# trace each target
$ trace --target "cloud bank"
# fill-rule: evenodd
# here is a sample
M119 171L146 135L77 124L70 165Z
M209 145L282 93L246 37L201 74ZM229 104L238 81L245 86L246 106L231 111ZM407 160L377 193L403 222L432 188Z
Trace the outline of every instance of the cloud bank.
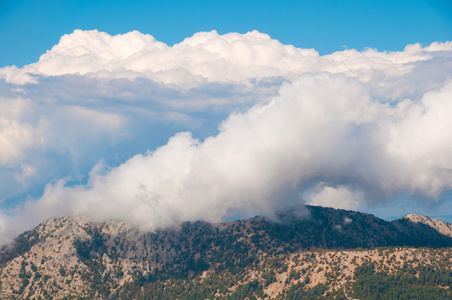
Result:
M434 201L443 201L443 195L452 189L452 118L452 43L434 43L429 46L409 45L401 52L388 52L347 50L323 56L313 50L284 45L264 34L254 31L243 35L235 33L220 35L214 31L199 33L171 47L137 31L113 37L103 32L78 30L64 37L37 62L20 69L13 66L0 69L0 101L0 177L6 180L2 196L6 204L13 188L20 187L31 199L12 204L0 214L0 235L4 240L54 215L63 214L89 215L96 218L126 220L150 230L192 220L218 221L237 216L269 214L286 205L306 203L353 209L364 203L391 201L391 197L406 193ZM29 195L30 188L45 187L38 195Z
M284 45L265 34L255 31L244 34L232 33L220 35L215 31L198 33L171 47L155 40L152 36L135 31L120 35L113 36L96 30L88 31L76 30L71 34L64 35L54 47L41 56L38 62L20 69L14 66L3 68L0 73L8 82L23 84L36 81L33 75L57 76L71 74L86 75L99 78L147 78L157 82L188 88L207 82L244 82L261 78L282 77L293 80L303 73L322 72L343 73L350 77L355 77L362 81L369 81L383 75L387 77L396 77L406 74L414 67L413 63L431 60L437 52L452 51L452 42L435 43L423 48L419 44L409 45L401 52L379 52L373 48L362 52L347 50L320 57L315 49L302 49L289 45Z

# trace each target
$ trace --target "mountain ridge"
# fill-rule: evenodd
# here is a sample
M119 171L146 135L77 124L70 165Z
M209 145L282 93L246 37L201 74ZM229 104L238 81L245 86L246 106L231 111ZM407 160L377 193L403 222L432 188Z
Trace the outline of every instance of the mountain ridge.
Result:
M249 270L245 278L254 278L264 287L267 294L275 296L288 290L280 286L275 293L271 291L276 282L267 282L267 272L260 271L259 266L269 264L269 258L285 257L287 268L282 274L290 269L297 271L297 264L290 257L310 253L317 258L323 253L344 253L344 259L353 270L351 254L358 250L369 252L370 257L378 258L376 247L399 247L400 257L410 254L414 259L423 260L417 250L404 250L400 247L430 247L442 261L449 259L452 237L441 233L436 228L449 228L450 224L426 217L411 216L388 222L369 214L307 205L309 217L293 208L277 212L273 218L256 217L245 220L212 224L204 221L185 222L176 227L147 232L121 221L93 221L85 217L72 217L64 216L50 219L40 224L34 229L19 236L15 246L4 248L0 256L1 268L0 281L2 285L1 295L35 299L50 296L58 298L82 296L96 299L125 298L128 287L138 285L155 287L160 281L177 280L207 280L205 276L212 272L220 274L226 273L236 279L226 291L220 287L213 295L218 298L227 297L235 293L240 286L252 282L233 277L244 270ZM313 282L324 285L325 273L320 272ZM278 281L295 283L306 274L290 281L288 276ZM280 263L267 269L281 269ZM433 255L429 262L435 262L437 258ZM324 263L322 269L329 265ZM366 255L358 255L361 259Z
M447 236L452 237L452 225L449 223L441 221L437 219L417 214L409 214L404 216L400 219L407 219L414 223L421 223L429 226L435 229L442 234L446 235Z

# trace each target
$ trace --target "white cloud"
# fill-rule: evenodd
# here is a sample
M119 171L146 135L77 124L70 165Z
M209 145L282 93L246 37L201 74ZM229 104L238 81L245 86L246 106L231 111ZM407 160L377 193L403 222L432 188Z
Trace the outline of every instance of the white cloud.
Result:
M52 110L42 117L39 126L39 130L46 142L47 146L55 150L77 152L77 148L84 148L79 143L91 144L91 141L102 137L109 136L113 139L115 139L114 135L119 134L125 122L124 117L117 114L95 110L84 107L68 105L52 107Z
M8 217L1 212L0 213L0 245L3 245L11 241L11 236L8 235L7 231L7 227L11 228L12 223L11 225L8 221ZM13 235L17 234L18 231L14 231Z
M171 47L157 41L150 35L140 33L136 31L114 36L96 30L88 31L76 30L71 34L64 35L58 44L41 56L38 62L19 69L13 66L0 69L0 74L10 82L21 84L37 81L30 74L53 76L68 74L88 75L98 78L148 78L154 81L167 84L174 84L179 87L188 88L211 82L225 82L244 83L256 78L283 77L291 80L304 73L327 71L333 73L342 73L366 82L377 79L383 72L386 77L396 78L410 72L413 68L415 63L430 60L439 52L452 51L451 42L441 43L436 42L424 48L417 44L409 45L401 52L380 52L372 48L362 52L347 50L320 57L314 49L302 49L282 44L265 34L254 31L245 34L231 33L220 35L215 31L198 33Z
M385 128L382 133L386 140L386 151L392 162L390 174L394 174L390 184L394 186L408 187L414 192L420 192L428 197L437 198L444 190L452 188L452 136L450 132L452 125L451 115L452 111L452 82L449 82L446 86L439 90L426 93L419 102L414 102L407 100L399 103L396 109L397 114L394 120L384 124Z
M42 198L28 205L35 212L43 212L47 218L52 213L84 214L99 218L124 219L148 229L172 225L181 221L201 219L218 222L237 210L245 215L258 213L269 214L284 205L302 201L298 194L302 191L310 191L306 197L309 203L351 209L373 198L365 198L370 193L392 194L409 190L434 197L440 192L452 188L452 181L443 173L452 171L450 142L447 136L450 127L447 117L452 111L449 100L452 83L447 84L441 91L426 94L420 101L391 106L371 99L365 85L344 76L322 74L304 76L292 83L283 85L278 96L268 104L255 106L243 113L232 114L220 127L220 133L201 142L195 139L188 133L177 134L164 146L143 155L137 155L116 168L97 167L92 171L87 185L68 187L64 181L48 186ZM425 164L421 158L430 153L434 153ZM412 155L395 151L391 147L400 151L412 151ZM406 125L411 129L406 133L402 130ZM426 138L427 143L417 142ZM394 132L403 134L395 137ZM430 135L437 132L436 137Z
M353 220L347 217L344 217L344 224L351 224L349 223L353 222Z
M298 49L292 46L284 45L264 34L254 31L243 35L235 33L220 35L215 31L198 33L182 42L171 47L155 40L152 36L142 34L136 31L121 35L111 36L103 32L75 30L72 34L63 36L58 44L49 51L41 56L38 62L19 69L12 67L4 68L1 73L8 81L18 83L35 82L28 74L41 74L49 76L54 76L66 74L75 74L109 78L130 78L145 77L159 82L181 86L189 87L208 82L236 82L248 79L298 74L307 65L312 65L318 55L317 51ZM295 57L297 64L293 64Z
M15 174L15 179L20 182L22 182L28 177L35 175L37 170L36 167L28 164L22 164L21 167L21 172Z
M401 52L387 52L346 50L321 57L315 50L284 45L264 34L254 31L243 35L235 33L220 35L214 31L199 33L171 47L137 31L113 37L103 32L77 30L65 36L37 62L22 68L8 67L0 71L0 146L0 198L7 198L17 190L23 190L22 199L27 196L27 188L46 187L44 193L10 211L8 217L2 215L4 236L20 232L55 214L88 214L95 217L125 219L149 229L197 219L217 221L232 215L269 214L282 206L302 201L300 193L311 203L351 209L367 202L388 200L391 196L407 192L438 201L442 194L452 189L452 143L450 134L452 107L452 47L450 42L432 44L428 46L409 45ZM91 170L87 183L82 178ZM94 166L102 158L105 162Z
M336 187L326 186L323 184L318 184L314 189L309 192L306 196L307 203L311 205L315 205L327 207L331 207L339 209L356 210L359 206L364 200L363 193L359 191L353 191L346 186L340 186ZM344 221L346 224L352 221L348 218L344 219Z
M0 166L5 166L21 159L24 154L25 149L34 144L33 128L27 123L22 121L23 114L29 104L29 101L19 98L13 99L0 97Z

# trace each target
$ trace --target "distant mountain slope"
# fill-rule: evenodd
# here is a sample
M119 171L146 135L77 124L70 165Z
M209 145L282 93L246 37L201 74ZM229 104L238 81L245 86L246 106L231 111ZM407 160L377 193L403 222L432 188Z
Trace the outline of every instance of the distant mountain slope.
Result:
M142 286L153 287L168 284L168 280L182 280L186 282L212 272L233 277L220 279L219 289L223 280L228 281L226 290L216 291L219 298L232 295L241 284L248 284L251 279L243 281L238 274L255 279L264 287L265 276L282 268L280 263L270 264L270 258L285 257L287 268L281 269L282 274L298 264L290 258L301 253L314 253L334 250L349 253L345 249L404 246L426 247L452 247L451 225L427 217L410 215L389 223L369 214L307 205L307 211L293 208L278 212L274 218L257 217L246 220L215 224L200 221L183 223L179 227L159 230L152 232L143 232L128 224L118 221L98 222L82 217L60 217L45 221L33 230L18 237L16 244L3 249L0 254L1 272L0 277L2 298L7 297L31 298L40 296L45 299L50 296L58 298L82 296L96 298L135 297L136 288ZM452 265L449 248L448 256L438 249L441 262L437 266ZM411 263L417 266L424 257L414 250ZM291 279L293 284L302 279L300 274ZM428 262L433 263L437 258L432 255ZM325 275L325 265L320 272ZM285 291L284 285L278 293Z
M265 233L270 236L271 240L275 240L281 243L289 242L289 244L294 245L300 249L310 249L314 248L329 249L347 249L361 247L365 248L391 246L439 247L452 247L452 237L441 233L427 224L412 221L404 218L390 222L386 221L365 213L313 206L307 206L310 214L308 218L294 218L293 211L289 210L278 214L280 222L269 222L264 219L262 226L266 227ZM442 228L448 228L446 223L435 220L437 223L429 223ZM253 222L252 219L246 222Z
M420 215L412 214L410 214L403 217L402 218L402 219L406 219L412 222L413 223L421 223L426 225L436 230L440 233L447 236L452 237L452 225L448 223L428 217Z
M439 220L446 223L452 224L452 215L442 215L440 216L431 216L431 218Z

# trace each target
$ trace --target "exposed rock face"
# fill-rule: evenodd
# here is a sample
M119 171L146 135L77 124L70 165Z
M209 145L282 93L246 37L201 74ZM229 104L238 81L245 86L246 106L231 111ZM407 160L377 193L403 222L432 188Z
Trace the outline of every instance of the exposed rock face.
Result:
M235 292L238 286L256 281L264 286L261 292L275 298L291 284L303 283L308 288L318 284L325 284L332 269L331 264L337 265L335 281L329 283L330 291L343 289L353 277L353 273L358 264L356 260L379 262L378 268L384 269L385 256L372 250L350 250L346 249L395 246L452 247L452 225L423 216L409 215L390 223L368 214L320 207L308 206L309 214L300 214L292 209L277 213L275 218L256 217L248 220L214 224L203 222L184 223L177 227L147 233L121 221L96 222L83 217L59 217L44 222L33 230L20 236L16 244L0 252L0 266L1 298L11 297L39 299L72 297L115 298L127 298L135 286L141 287L176 280L193 280L201 285L214 279L227 287L216 290L212 295L219 298ZM450 247L445 250L424 250L428 255L421 255L421 250L398 248L394 264L405 256L405 261L422 262L438 266L452 265ZM278 264L273 264L272 259L278 259ZM388 272L396 268L387 266Z

